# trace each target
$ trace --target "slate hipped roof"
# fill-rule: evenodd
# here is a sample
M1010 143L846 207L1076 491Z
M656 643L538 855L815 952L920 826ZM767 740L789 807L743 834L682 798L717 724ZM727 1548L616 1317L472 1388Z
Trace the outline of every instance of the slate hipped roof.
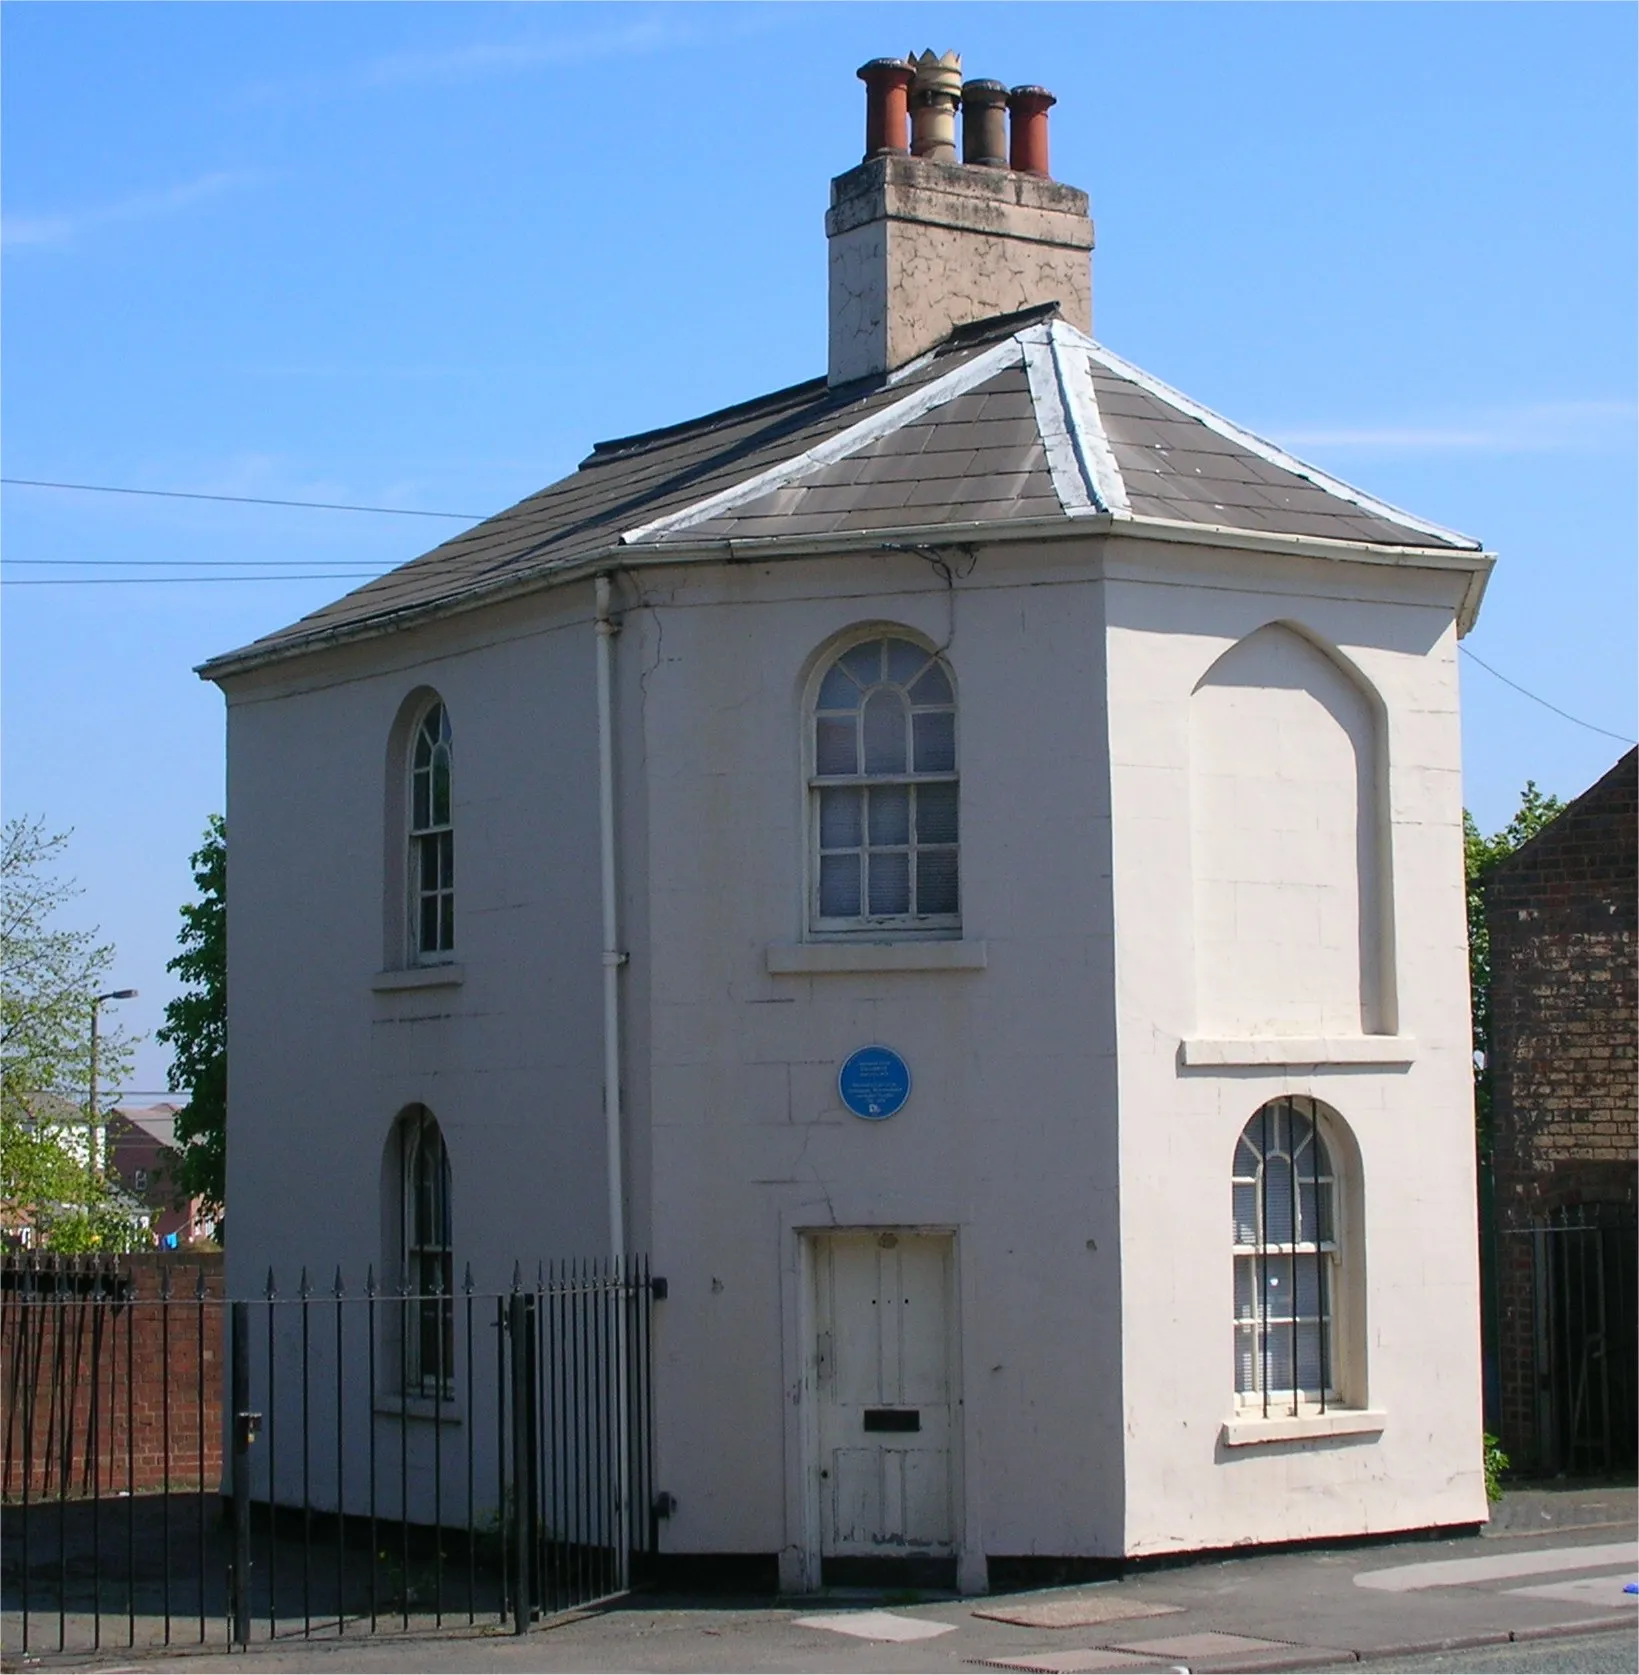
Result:
M575 473L272 635L202 666L208 678L528 585L543 585L557 575L686 550L859 540L879 531L888 542L916 531L971 541L1001 529L1108 528L1233 531L1277 545L1294 537L1380 548L1478 555L1480 543L1393 508L1304 463L1173 390L1071 327L1052 305L958 329L930 353L878 379L833 388L820 378L675 426L597 445Z

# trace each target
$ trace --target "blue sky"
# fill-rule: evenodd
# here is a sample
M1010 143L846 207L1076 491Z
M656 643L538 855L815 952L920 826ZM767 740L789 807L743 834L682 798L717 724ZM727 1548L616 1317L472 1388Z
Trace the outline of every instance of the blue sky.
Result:
M571 469L593 440L685 418L824 369L826 183L859 158L863 60L926 45L962 51L967 73L1053 88L1053 173L1091 192L1096 223L1095 332L1105 343L1188 393L1382 497L1483 538L1501 557L1471 650L1565 711L1628 737L1635 734L1635 9L1616 5L982 5L948 6L35 5L0 11L5 475L487 514ZM8 488L0 515L6 579L79 578L77 585L4 587L4 809L74 828L71 866L88 889L79 912L119 944L118 982L142 989L124 1019L142 1031L158 1024L191 847L223 796L222 701L191 666L285 622L461 526L453 522ZM1557 718L1464 660L1466 799L1487 829L1505 821L1526 778L1568 795L1597 779L1624 746ZM288 561L279 580L84 585L87 577L210 575L227 559ZM161 1089L167 1054L151 1044L139 1054L135 1087Z

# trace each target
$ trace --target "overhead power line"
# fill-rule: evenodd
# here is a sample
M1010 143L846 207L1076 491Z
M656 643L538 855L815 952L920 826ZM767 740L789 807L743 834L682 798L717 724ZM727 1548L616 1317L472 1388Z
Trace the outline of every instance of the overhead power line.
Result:
M0 587L26 586L151 585L180 584L194 585L207 583L327 580L373 580L385 573L378 571L352 571L348 572L320 572L154 576L39 577L19 578L0 576Z
M383 515L426 517L476 522L489 515L344 503L337 503L188 491L179 491L5 477L0 477L0 484L35 487L66 491L185 499L190 500L339 511Z
M1488 664L1465 645L1458 646L1470 659L1506 685L1564 719L1595 733L1629 745L1639 742L1622 734L1595 725L1573 715L1529 690Z
M75 558L41 559L4 557L0 562L6 565L35 567L200 568L220 569L297 567L323 561L316 558L280 559L85 559ZM343 559L335 562L357 562Z

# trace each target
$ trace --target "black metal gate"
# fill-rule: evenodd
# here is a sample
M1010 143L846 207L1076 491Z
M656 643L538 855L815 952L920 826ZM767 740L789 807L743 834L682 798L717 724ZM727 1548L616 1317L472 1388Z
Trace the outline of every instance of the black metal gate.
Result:
M1639 1240L1633 1206L1594 1204L1560 1211L1528 1228L1508 1231L1505 1236L1530 1240L1533 1287L1532 1327L1535 1377L1537 1467L1548 1472L1575 1475L1631 1471L1639 1461L1639 1332L1637 1328Z
M665 1290L642 1259L546 1265L502 1291L478 1291L470 1276L451 1294L346 1287L339 1273L320 1289L304 1271L293 1291L282 1293L270 1273L262 1297L225 1301L197 1285L145 1284L118 1263L11 1256L0 1262L0 1354L5 1358L3 1604L7 1648L21 1652L216 1643L503 1625L520 1634L543 1616L624 1592L654 1547L650 1377L650 1306Z

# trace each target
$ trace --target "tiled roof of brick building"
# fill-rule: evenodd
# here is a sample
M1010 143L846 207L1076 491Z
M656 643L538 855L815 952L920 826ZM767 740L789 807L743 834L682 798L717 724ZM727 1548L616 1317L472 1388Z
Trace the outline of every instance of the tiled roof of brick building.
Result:
M690 422L597 445L576 472L282 630L202 667L213 675L585 568L675 549L881 535L891 540L919 530L980 539L986 526L1105 524L1231 530L1253 537L1305 537L1366 546L1477 554L1480 543L1395 509L1304 463L1167 387L1071 327L1049 306L959 329L935 350L886 376L832 388L819 378Z

